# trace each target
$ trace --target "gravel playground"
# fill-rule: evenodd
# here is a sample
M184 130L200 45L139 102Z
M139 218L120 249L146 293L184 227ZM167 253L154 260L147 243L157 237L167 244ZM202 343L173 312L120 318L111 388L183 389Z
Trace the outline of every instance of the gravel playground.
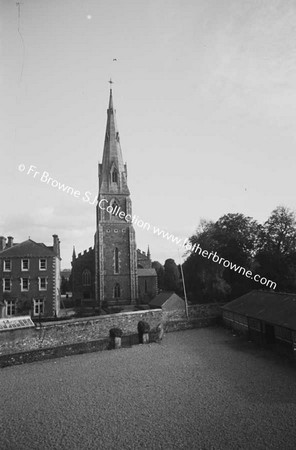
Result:
M290 363L232 335L229 331L219 327L210 327L166 334L161 344L138 345L131 348L87 354L0 369L1 387L1 449L21 450L26 449L188 449L272 449L291 450L296 448L296 367Z

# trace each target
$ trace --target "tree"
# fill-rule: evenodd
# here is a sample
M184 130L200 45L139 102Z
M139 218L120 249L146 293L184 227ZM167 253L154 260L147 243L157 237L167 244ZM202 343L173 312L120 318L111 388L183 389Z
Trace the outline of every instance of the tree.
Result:
M179 270L174 260L172 259L168 259L165 261L164 268L164 285L165 289L169 291L180 292L181 283L181 279Z
M263 276L277 283L277 290L289 292L296 292L296 220L295 213L291 210L283 206L278 206L271 214L267 221L263 225L260 235L260 248L257 253L256 258L258 265L257 271Z
M210 301L219 301L234 298L244 293L253 288L253 282L240 274L208 259L201 256L201 249L210 252L214 252L222 258L247 269L251 269L253 262L253 256L255 255L258 245L258 236L261 228L259 224L250 217L238 213L224 215L216 222L202 220L195 234L189 240L192 245L199 244L199 250L194 252L189 251L187 260L184 265L185 279L191 301L197 301L201 302Z
M161 290L165 289L164 280L164 269L163 265L159 262L157 261L153 261L152 264L152 268L154 268L157 274L158 288Z
M271 252L275 254L284 256L296 253L296 221L295 212L283 206L279 206L274 210L273 210L268 220L264 224L260 236L261 250Z
M227 282L223 279L223 267L206 258L200 256L201 250L217 251L219 244L217 240L215 223L211 221L206 221L202 219L196 231L196 234L190 237L189 241L193 249L199 247L197 251L187 250L187 258L183 265L184 277L189 300L193 303L203 303L211 301L215 301L224 300L229 293L230 287Z
M66 294L66 292L70 291L70 284L68 279L66 279L63 275L61 278L61 293L62 295Z

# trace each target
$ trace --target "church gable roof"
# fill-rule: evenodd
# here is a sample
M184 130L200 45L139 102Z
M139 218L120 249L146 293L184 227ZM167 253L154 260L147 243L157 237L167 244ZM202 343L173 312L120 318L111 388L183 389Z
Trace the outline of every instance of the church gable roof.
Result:
M157 274L154 268L139 268L137 269L138 277L157 276Z

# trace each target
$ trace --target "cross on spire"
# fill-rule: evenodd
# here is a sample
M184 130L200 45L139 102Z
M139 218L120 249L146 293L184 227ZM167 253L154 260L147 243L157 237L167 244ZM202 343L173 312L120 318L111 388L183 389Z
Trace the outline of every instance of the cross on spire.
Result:
M110 85L110 90L112 87L113 82L114 83L110 77L110 80L108 82Z

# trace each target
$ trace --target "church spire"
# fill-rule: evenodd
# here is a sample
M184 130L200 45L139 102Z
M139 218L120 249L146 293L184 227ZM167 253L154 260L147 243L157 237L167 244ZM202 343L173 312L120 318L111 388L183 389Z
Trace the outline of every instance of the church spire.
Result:
M73 246L72 259L72 261L76 259L76 255L75 246Z
M149 246L148 244L147 257L147 258L151 259L150 248L149 250Z
M116 193L129 195L129 192L127 184L127 169L123 162L119 133L116 121L116 112L113 103L113 98L112 87L111 87L109 97L109 106L107 112L107 120L102 164L99 164L99 189L101 194ZM113 82L110 80L111 86Z
M110 87L109 103L109 105L108 110L112 110L111 109L113 110L113 99L112 91L112 87Z

